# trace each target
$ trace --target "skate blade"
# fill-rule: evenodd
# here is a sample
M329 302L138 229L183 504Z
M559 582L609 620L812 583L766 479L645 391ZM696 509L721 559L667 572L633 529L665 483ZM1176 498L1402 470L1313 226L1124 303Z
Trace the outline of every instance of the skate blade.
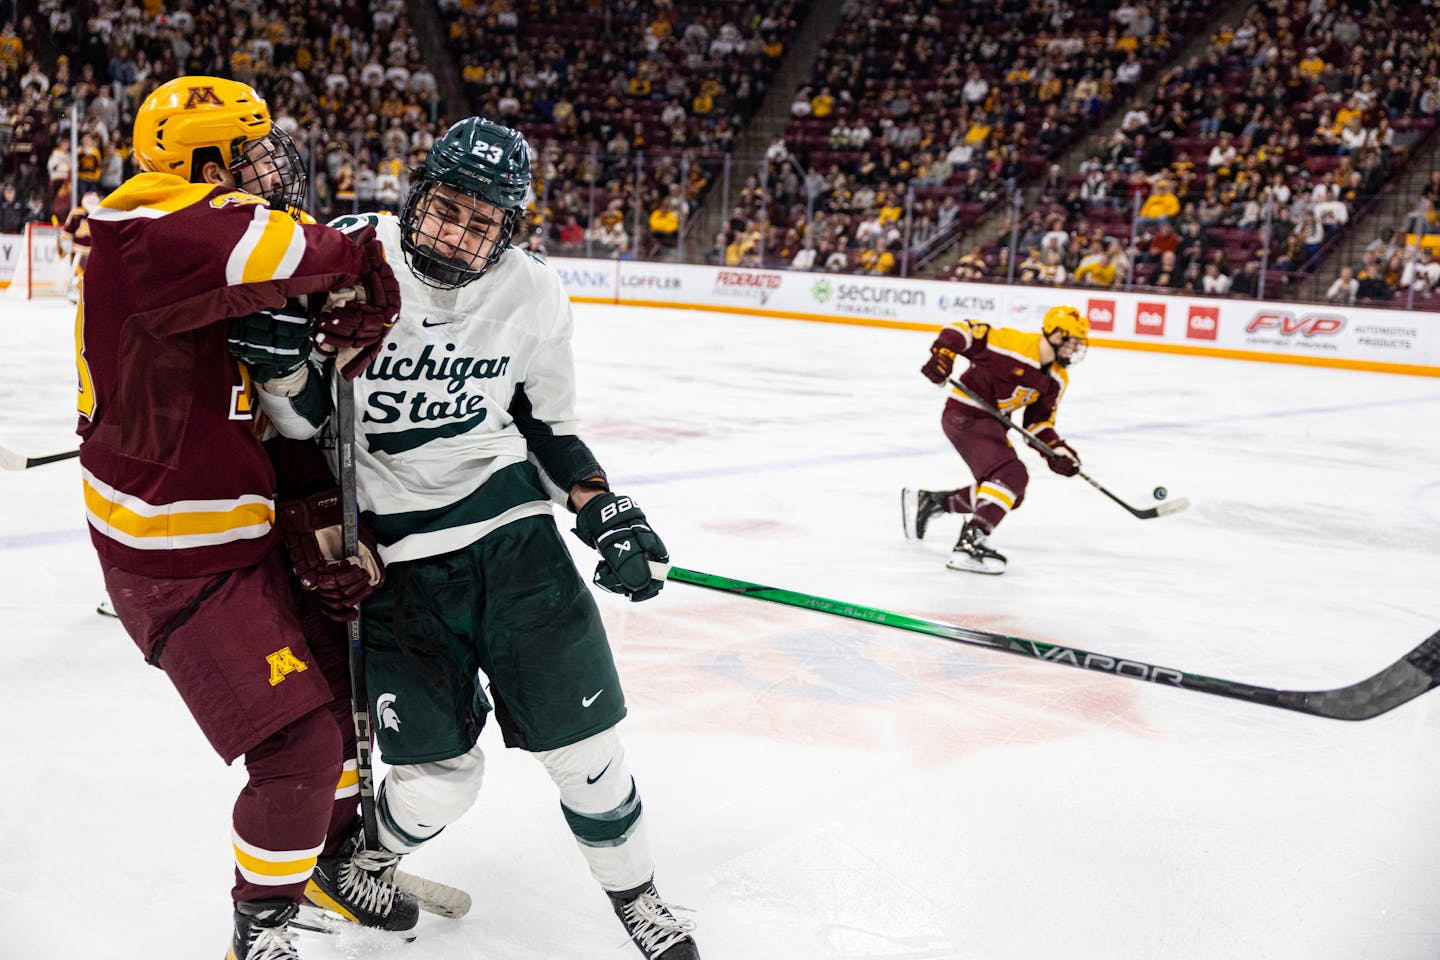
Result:
M378 943L411 942L416 939L416 930L392 931L362 925L310 903L302 901L294 918L290 921L290 925L299 930L350 939L361 939Z
M952 556L946 564L947 569L988 575L999 575L1004 573L1006 568L1005 563L994 560L978 560L970 556L957 554Z
M912 540L917 539L914 520L918 517L918 492L909 488L902 488L901 495L902 527L906 539Z
M328 935L336 935L347 926L354 926L353 922L308 903L302 902L297 913L290 921L291 926L300 930Z

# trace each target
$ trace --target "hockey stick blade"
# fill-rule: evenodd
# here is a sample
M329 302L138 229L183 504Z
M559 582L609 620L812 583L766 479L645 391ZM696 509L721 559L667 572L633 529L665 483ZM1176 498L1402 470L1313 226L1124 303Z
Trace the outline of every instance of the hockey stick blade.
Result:
M1156 516L1165 516L1180 512L1188 508L1190 505L1188 498L1181 497L1174 500L1165 501L1149 509L1153 510Z
M465 916L471 908L472 900L469 894L458 888L401 871L396 870L392 878L394 885L401 890L414 896L420 907L430 913L454 919Z
M1334 719L1355 721L1369 719L1384 714L1440 685L1440 630L1433 634L1399 660L1365 680L1343 687L1320 691L1288 691L1200 675L1138 661L1089 652L1085 650L901 614L651 562L652 577L938 637L950 641L1082 669Z
M945 383L970 399L973 405L1000 423L1005 429L1017 432L1025 442L1043 456L1051 460L1063 456L1041 440L1033 433L988 403L971 389L956 378L950 378ZM1120 498L1082 470L1077 469L1075 474L1138 519L1152 519L1180 512L1189 507L1189 500L1184 497L1148 508L1136 508Z
M1188 508L1190 504L1187 498L1182 497L1157 503L1154 507L1140 509L1132 506L1114 494L1083 471L1077 471L1077 475L1095 488L1100 492L1139 519L1151 519L1180 512Z
M1180 512L1188 508L1190 504L1189 499L1183 497L1161 502L1149 508L1136 508L1115 496L1082 472L1077 474L1097 488L1104 494L1139 519L1152 519Z
M0 469L17 471L78 457L79 449L61 453L36 457L27 457L6 448L0 446Z

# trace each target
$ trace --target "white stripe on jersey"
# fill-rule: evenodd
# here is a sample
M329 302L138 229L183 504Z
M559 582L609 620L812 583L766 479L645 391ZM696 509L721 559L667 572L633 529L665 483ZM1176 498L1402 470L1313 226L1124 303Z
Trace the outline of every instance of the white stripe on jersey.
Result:
M270 211L268 207L256 204L251 222L231 252L226 265L226 281L230 286L245 283L245 270L248 262L264 235L268 223Z

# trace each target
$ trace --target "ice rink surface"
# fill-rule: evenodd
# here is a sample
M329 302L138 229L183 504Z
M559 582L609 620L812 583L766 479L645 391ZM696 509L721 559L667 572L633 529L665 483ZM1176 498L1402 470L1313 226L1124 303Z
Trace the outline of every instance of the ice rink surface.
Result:
M1349 724L1096 674L672 583L644 605L601 594L632 712L621 728L652 826L662 894L693 909L705 960L1216 960L1432 960L1440 955L1440 694L1429 694L1374 720ZM1098 480L1139 506L1159 483L1194 503L1186 514L1138 522L1081 481L1052 476L1028 450L1029 498L991 540L1011 561L998 579L944 569L960 520L942 517L925 542L906 542L898 518L901 486L960 487L969 477L938 429L942 395L919 375L930 334L715 314L580 305L575 312L583 433L620 491L637 497L679 566L1265 686L1315 690L1353 683L1388 665L1440 626L1440 380L1093 348L1075 371L1057 424ZM0 753L0 956L10 960L219 958L229 933L229 807L244 775L214 757L161 672L147 668L117 622L94 615L103 591L81 511L74 460L0 477L0 696L8 729ZM410 946L360 936L302 939L306 960L389 956L428 960L632 960L637 956L584 867L541 767L525 754L504 750L491 726L486 783L476 807L407 866L470 890L476 907L462 922L425 916ZM0 444L33 456L73 448L72 310L66 304L0 305ZM572 542L585 571L594 557Z

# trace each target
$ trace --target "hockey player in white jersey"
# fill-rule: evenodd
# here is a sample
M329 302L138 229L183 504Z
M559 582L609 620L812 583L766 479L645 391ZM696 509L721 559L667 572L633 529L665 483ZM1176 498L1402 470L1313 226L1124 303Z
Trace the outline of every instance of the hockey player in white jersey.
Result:
M575 513L574 532L601 555L594 583L636 601L656 596L663 582L652 579L647 561L669 559L636 502L610 491L605 473L577 433L570 302L554 269L511 244L532 181L530 148L517 131L478 117L457 122L436 144L415 176L402 214L344 217L333 224L345 230L373 226L399 279L403 306L399 320L356 384L358 501L387 565L386 583L364 606L366 671L381 753L390 768L376 798L381 840L395 854L414 851L471 807L481 785L484 758L476 740L490 708L476 675L483 669L506 745L532 751L556 782L566 823L630 937L646 958L698 959L690 920L679 918L656 892L648 825L615 727L626 713L621 686L597 608L558 534L551 498ZM330 415L332 397L325 369L307 363L261 385L262 406L283 433L312 436Z

